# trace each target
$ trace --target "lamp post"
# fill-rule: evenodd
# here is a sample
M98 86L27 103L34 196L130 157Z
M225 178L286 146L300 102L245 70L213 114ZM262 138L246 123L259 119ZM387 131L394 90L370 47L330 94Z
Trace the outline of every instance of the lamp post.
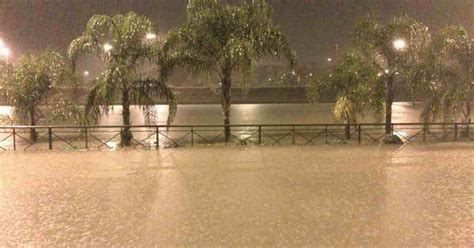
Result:
M393 130L392 129L392 107L394 98L393 89L394 77L399 74L396 69L391 67L389 62L388 68L384 71L386 75L386 79L385 106L386 110L385 117L386 118L385 123L386 123L385 130L386 135L392 134ZM398 38L392 41L392 45L396 52L402 52L406 50L408 46L407 42L404 39Z

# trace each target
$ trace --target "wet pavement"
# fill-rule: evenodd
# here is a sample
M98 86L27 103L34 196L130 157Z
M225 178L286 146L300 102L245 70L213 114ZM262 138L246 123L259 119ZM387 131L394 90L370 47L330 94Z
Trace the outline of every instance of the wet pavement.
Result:
M155 151L136 150L118 151L30 152L0 153L0 246L83 246L92 247L115 246L158 246L162 247L185 246L198 247L233 246L329 246L346 247L350 246L393 247L420 246L471 246L474 242L474 186L473 182L474 162L474 144L410 145L402 148L383 146L302 146L276 147L210 147L170 149Z

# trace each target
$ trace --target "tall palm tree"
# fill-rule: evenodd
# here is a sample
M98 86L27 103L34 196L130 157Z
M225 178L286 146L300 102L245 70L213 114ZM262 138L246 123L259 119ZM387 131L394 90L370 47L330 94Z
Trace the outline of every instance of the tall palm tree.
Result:
M439 119L445 122L455 121L456 117L460 114L463 123L471 123L471 108L473 72L474 55L472 47L472 41L467 32L463 27L451 26L445 28L435 35L431 48L429 64L432 70L430 83L426 86L429 98L421 117L426 121L435 121Z
M186 66L193 72L217 75L220 79L218 83L220 88L225 130L225 137L228 141L230 137L230 120L232 79L235 73L241 73L244 79L243 86L247 87L252 66L257 60L270 56L283 56L289 61L291 68L296 62L296 55L289 47L287 40L280 30L272 23L270 6L263 0L244 1L242 5L228 5L219 0L189 0L187 8L187 18L184 24L170 32L164 47L166 62L161 62L163 75L169 74L176 66Z
M423 52L430 43L430 36L428 28L415 20L405 16L401 17L393 18L386 23L382 23L370 17L365 19L357 25L354 34L356 44L373 63L378 69L384 80L385 94L385 133L390 134L392 130L392 107L394 99L394 93L393 88L397 77L407 80L408 75L417 75L417 73L407 73L407 69L412 68L416 68L422 59ZM416 80L408 80L412 83Z
M141 107L148 121L153 122L156 115L154 105L156 97L165 98L169 105L169 111L168 124L172 121L176 112L176 101L170 89L165 83L163 77L142 77L140 69L145 62L152 62L159 52L160 45L154 34L154 27L152 23L147 17L138 15L132 11L124 15L119 14L114 16L96 15L91 18L87 24L83 34L71 42L68 53L74 65L79 56L84 53L93 53L102 59L106 68L96 80L96 84L88 94L85 112L87 117L92 120L97 120L102 112L107 112L108 107L113 104L116 97L121 98L123 123L124 128L121 134L121 142L124 147L131 144L133 136L130 130L130 107L133 103Z
M357 115L362 114L368 111L373 111L377 120L381 114L383 106L383 88L380 83L381 78L377 76L377 70L371 63L366 61L360 53L355 51L350 51L345 54L336 65L337 66L320 79L317 78L311 82L308 93L310 100L318 101L320 95L327 94L336 94L336 103L333 112L336 122L343 122L345 125L345 139L351 139L351 124L357 123Z

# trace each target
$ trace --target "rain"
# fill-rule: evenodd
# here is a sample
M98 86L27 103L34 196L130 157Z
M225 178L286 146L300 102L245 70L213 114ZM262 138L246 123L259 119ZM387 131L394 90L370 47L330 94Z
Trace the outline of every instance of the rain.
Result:
M61 247L318 247L470 247L474 244L473 217L474 128L472 124L474 95L474 0L466 0L138 0L66 1L0 0L0 246Z

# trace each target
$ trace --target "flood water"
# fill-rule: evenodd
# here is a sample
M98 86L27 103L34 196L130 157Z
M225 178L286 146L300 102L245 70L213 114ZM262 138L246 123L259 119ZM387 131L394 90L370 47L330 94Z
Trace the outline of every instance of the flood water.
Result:
M316 106L309 104L236 104L232 106L231 118L231 122L235 124L305 124L328 123L334 123L332 112L333 104L320 104ZM177 115L173 124L180 125L207 125L222 124L222 111L220 105L212 104L204 104L200 105L179 105ZM414 109L412 103L404 102L396 102L393 107L393 123L416 123L420 122L421 104L417 104ZM121 106L114 106L109 116L103 116L100 122L101 125L118 125L122 124L121 113ZM167 106L161 105L157 106L159 124L166 124L168 113ZM132 122L136 125L144 125L144 119L139 108L132 108ZM373 118L371 114L367 114L359 117L359 122L374 122ZM10 114L10 107L0 106L0 114L6 115Z
M147 246L168 247L181 246L204 247L280 246L295 247L307 246L346 247L358 246L369 247L465 247L472 246L474 234L473 197L474 145L461 143L447 144L411 145L402 148L387 146L344 146L228 147L166 149L149 151L138 150L71 152L35 152L5 153L0 155L0 246L42 246L46 247L69 246L94 247L117 246Z

